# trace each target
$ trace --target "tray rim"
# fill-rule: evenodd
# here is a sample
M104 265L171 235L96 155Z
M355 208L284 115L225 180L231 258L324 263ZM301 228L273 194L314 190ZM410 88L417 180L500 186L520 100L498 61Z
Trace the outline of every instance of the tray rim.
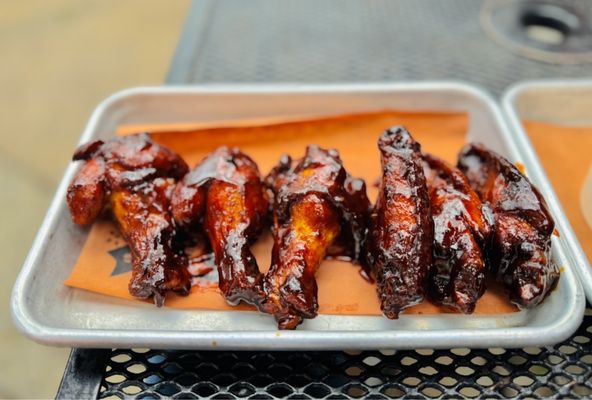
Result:
M286 350L306 349L310 350L403 348L506 347L538 346L557 343L570 336L580 325L585 309L585 300L578 280L574 278L570 265L566 267L562 277L575 296L566 305L566 312L552 324L544 326L526 326L494 329L481 331L466 328L423 331L280 331L198 331L152 332L140 329L128 330L100 330L60 328L45 325L29 314L25 301L26 283L31 277L37 257L50 238L50 228L58 222L59 210L69 182L79 167L71 163L67 168L14 286L11 298L11 313L16 326L22 333L36 341L46 344L61 346L92 347L149 347L187 349L227 349L244 350L263 349ZM110 107L128 96L146 94L217 94L280 93L285 94L310 93L314 94L355 92L364 93L391 91L406 91L428 92L438 90L456 90L473 97L487 107L501 127L500 133L511 153L519 158L523 156L511 133L500 109L488 93L474 85L451 81L397 83L269 84L221 84L143 87L131 88L117 92L103 100L93 112L79 141L83 143L90 139L94 128ZM322 334L322 340L311 341L311 335ZM166 344L161 340L164 333L167 339ZM560 248L561 254L566 253L565 249ZM344 338L348 339L348 345L344 344Z
M502 95L502 108L510 126L523 149L523 155L528 162L535 166L534 173L543 184L546 192L546 199L554 214L565 216L558 221L561 233L565 238L563 243L570 250L566 254L572 261L588 301L592 304L592 264L588 259L564 211L560 201L548 177L532 143L522 123L516 104L520 96L527 91L533 89L580 89L584 88L592 90L592 79L546 79L524 81L511 85Z

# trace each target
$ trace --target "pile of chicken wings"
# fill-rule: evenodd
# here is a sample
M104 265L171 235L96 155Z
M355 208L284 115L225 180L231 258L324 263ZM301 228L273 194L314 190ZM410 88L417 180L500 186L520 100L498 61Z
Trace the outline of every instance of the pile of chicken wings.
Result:
M319 313L315 273L326 256L346 258L361 266L367 277L375 282L383 315L395 320L403 310L426 299L470 315L484 291L486 274L491 274L508 289L510 300L523 309L538 305L557 284L560 272L550 255L554 222L540 193L513 163L480 144L467 144L460 152L456 167L435 156L422 153L420 145L403 126L387 129L378 139L382 167L378 197L373 206L367 197L365 181L348 175L337 150L310 145L300 160L285 154L267 176L262 177L255 162L237 148L219 147L191 170L178 154L152 141L147 133L88 143L78 148L72 159L85 161L68 188L67 201L74 223L89 224L107 209L131 249L132 273L128 292L139 299L153 298L156 305L161 306L168 291L188 294L192 283L182 237L199 232L206 235L217 267L219 291L231 306L244 301L275 317L280 329L294 329L306 318L313 318ZM267 274L262 274L250 247L268 226L273 234L272 262Z

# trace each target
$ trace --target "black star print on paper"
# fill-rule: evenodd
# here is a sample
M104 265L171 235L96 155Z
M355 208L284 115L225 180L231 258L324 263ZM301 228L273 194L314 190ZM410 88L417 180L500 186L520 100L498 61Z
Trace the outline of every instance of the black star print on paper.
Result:
M131 257L130 250L128 246L123 246L110 251L109 250L109 254L116 260L116 264L110 276L114 276L129 272L130 272L132 268L131 263Z

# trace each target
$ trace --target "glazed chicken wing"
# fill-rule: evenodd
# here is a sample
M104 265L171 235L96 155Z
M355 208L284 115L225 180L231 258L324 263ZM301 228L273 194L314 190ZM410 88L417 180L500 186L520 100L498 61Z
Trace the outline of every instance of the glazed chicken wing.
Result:
M376 281L381 308L385 316L391 319L396 319L402 310L423 300L427 277L432 265L433 224L430 214L429 197L422 165L422 158L420 146L404 127L393 127L384 132L377 143L381 154L382 174L377 201L371 214L367 243L367 262Z
M295 163L286 155L266 179L273 197L274 241L271 267L264 279L264 286L267 297L263 305L265 311L274 315L280 329L294 329L305 318L314 318L318 312L317 289L315 273L326 254L348 256L354 263L360 259L366 218L369 207L364 181L350 177L345 170L336 150L326 150L313 145L307 147L305 157Z
M459 156L458 168L465 173L471 185L483 201L489 203L494 215L493 244L489 255L491 268L499 280L505 284L510 290L511 301L523 308L533 307L540 303L555 286L559 277L558 267L550 258L551 235L554 229L554 222L540 193L520 171L505 158L479 144L469 144L463 148Z
M435 302L453 307L464 313L473 313L478 298L484 293L486 265L483 251L490 237L492 216L488 208L484 206L476 193L471 188L467 179L461 171L435 156L424 154L424 168L430 199L430 205L434 226L434 264L428 280L428 296Z
M268 202L257 165L253 160L236 148L221 147L207 157L178 184L174 191L172 199L172 209L175 220L182 226L191 227L202 221L214 253L215 261L218 268L219 288L227 301L231 304L236 304L242 301L257 305L264 298L261 283L262 277L255 259L250 249L250 244L260 233L266 224L268 211Z
M177 154L164 147L152 142L147 134L137 134L114 139L108 142L95 141L80 147L75 153L73 159L85 161L68 188L67 201L74 222L78 224L89 224L97 217L106 204L110 205L114 218L131 251L132 259L132 277L129 284L129 293L138 298L153 297L156 304L161 307L167 291L171 290L186 294L190 287L190 278L184 257L174 249L175 229L169 209L170 196L176 181L188 171L187 165Z

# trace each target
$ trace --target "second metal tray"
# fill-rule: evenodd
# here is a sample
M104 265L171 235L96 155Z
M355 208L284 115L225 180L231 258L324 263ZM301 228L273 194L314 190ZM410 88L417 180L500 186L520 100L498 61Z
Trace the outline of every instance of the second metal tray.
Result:
M564 269L558 287L546 301L535 309L493 316L444 314L438 315L404 315L397 321L371 316L338 316L322 315L307 321L295 331L278 331L268 317L257 313L162 309L144 303L121 300L67 287L63 283L75 263L89 229L72 225L65 202L66 187L79 166L72 164L67 170L14 288L11 303L14 320L21 331L37 341L54 345L85 347L140 347L186 349L323 349L365 349L540 346L559 342L576 330L582 319L585 304L582 290L572 271L570 249L561 241L553 239L553 256ZM127 90L114 95L99 105L89 122L80 142L111 137L117 125L227 120L276 116L320 115L393 109L412 111L466 112L469 117L468 140L481 141L515 161L522 161L538 186L537 172L539 165L522 156L524 146L511 135L496 104L479 89L464 84L439 82L415 84L379 84L312 86L220 86L143 88ZM563 222L564 216L554 207L554 217Z
M508 117L509 124L516 134L516 139L523 151L524 158L532 167L532 178L538 182L541 189L544 193L548 203L554 214L563 214L561 204L548 179L524 128L521 121L525 119L543 122L576 126L581 125L592 126L592 80L547 80L525 82L512 86L505 94L503 98L503 108ZM558 218L556 222L562 234L560 239L573 257L573 266L579 276L587 298L592 303L592 268L567 218Z

